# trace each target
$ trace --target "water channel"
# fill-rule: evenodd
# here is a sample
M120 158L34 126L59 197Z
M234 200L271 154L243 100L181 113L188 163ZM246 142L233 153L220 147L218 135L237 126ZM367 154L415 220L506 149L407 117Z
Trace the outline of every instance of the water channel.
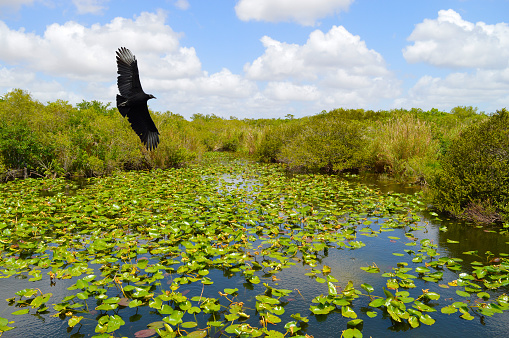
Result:
M316 252L317 265L313 267L305 263L301 255L294 255L290 261L295 264L276 273L257 273L261 283L248 283L241 269L226 269L210 268L207 275L214 283L206 286L198 282L181 285L178 291L189 299L200 296L216 297L227 288L237 288L235 300L251 311L250 316L241 322L260 328L259 318L256 314L256 296L266 292L265 282L274 288L292 290L291 294L280 297L285 312L279 316L281 324L268 324L269 329L285 332L284 324L294 320L290 315L297 313L309 319L307 323L300 322L301 334L316 337L340 337L352 319L343 317L340 308L326 314L315 314L310 311L314 298L322 294L327 296L328 290L327 283L317 282L317 277L325 277L312 271L328 266L339 293L350 281L357 290L363 291L360 284L370 284L378 297L387 286L387 278L382 278L381 274L391 272L402 266L415 267L415 254L408 253L408 249L417 250L412 244L427 239L436 246L437 257L459 258L460 269L441 268L442 278L436 282L424 280L413 271L415 288L405 289L415 298L424 290L440 294L440 299L425 303L437 311L428 313L435 321L433 325L421 324L414 329L406 321L396 322L386 312L367 306L370 301L366 294L353 300L350 306L363 321L361 331L364 337L505 337L509 331L509 312L496 313L492 316L477 314L470 320L460 318L461 312L447 314L440 311L442 307L456 301L465 299L458 296L454 284L462 273L472 274L476 260L488 265L490 260L499 258L509 252L509 236L497 233L499 229L485 228L448 219L443 215L437 215L428 211L419 211L414 230L409 234L408 228L383 229L382 225L389 220L385 217L368 217L371 231L377 232L376 236L371 236L369 231L356 230L356 240L362 241L363 246L356 248L340 248L336 246ZM77 314L84 317L76 327L70 328L65 317L56 315L50 300L47 312L21 315L11 315L20 308L4 300L11 297L19 290L35 288L44 294L51 293L59 296L55 300L76 294L76 290L68 290L78 278L53 280L44 270L41 279L32 283L25 272L0 280L0 317L13 321L13 330L3 332L2 337L74 337L91 337L99 334L96 330L97 321L106 312L94 309L99 303L91 297L86 301L88 310ZM163 316L147 305L135 307L121 306L106 313L120 315L126 324L110 334L115 337L144 337L149 323L161 321ZM399 196L417 193L420 188L369 177L350 177L335 177L336 180L347 180L353 185L364 185L385 195ZM226 171L218 180L229 187L226 189L219 183L218 190L238 189L248 190L261 184L254 176L247 177ZM184 322L195 321L198 329L206 327L208 322L222 321L228 325L227 319L215 318L214 314L201 312L193 315L185 313ZM179 275L167 273L158 282L158 288L167 289ZM236 336L225 331L225 326L209 327L208 334L212 337ZM509 290L507 286L492 290L487 290L480 281L479 291L489 291L492 301ZM252 244L253 249L261 245L267 237L260 234ZM123 296L118 288L110 288L107 292L108 297ZM381 273L369 273L360 268L377 265ZM99 276L101 264L88 264ZM483 300L474 297L467 300L470 305ZM377 312L376 318L368 318L368 312ZM223 296L220 301L226 308L228 304ZM73 190L72 194L79 195L81 190ZM146 258L150 261L152 257L147 254Z

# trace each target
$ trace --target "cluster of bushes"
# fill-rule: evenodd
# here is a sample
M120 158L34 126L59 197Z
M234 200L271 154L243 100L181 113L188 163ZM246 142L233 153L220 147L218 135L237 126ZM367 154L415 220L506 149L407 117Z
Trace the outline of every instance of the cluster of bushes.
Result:
M0 103L0 174L4 179L22 175L38 176L103 175L116 170L135 169L145 169L157 166L162 167L177 166L196 157L205 150L199 140L188 137L189 122L178 115L167 113L153 115L156 124L160 127L161 143L155 152L146 152L137 136L132 130L127 120L123 118L116 109L96 101L80 103L74 107L64 101L51 102L45 105L31 98L29 94L21 90L14 90L4 95Z
M405 110L376 111L338 109L313 116L295 120L288 120L272 127L264 129L260 144L256 153L258 160L268 162L286 162L290 168L299 168L313 171L336 172L347 170L368 170L384 174L407 181L425 181L439 165L439 157L446 152L452 140L467 126L485 120L488 116L478 113L471 107L457 107L450 113L441 112L437 110L423 111L419 109Z
M461 132L451 143L447 151L440 159L440 170L435 171L429 180L428 195L431 201L436 208L458 217L483 223L490 223L502 221L509 222L509 112L505 109L496 112L489 119L477 124L473 124Z
M161 134L161 143L154 152L146 151L126 119L122 118L117 109L96 101L79 103L75 107L61 100L44 104L32 99L28 93L18 89L8 93L0 99L0 179L23 175L41 176L102 175L118 170L161 168L180 166L201 157L206 151L227 151L251 157L259 161L285 163L288 169L311 172L372 171L407 181L419 181L427 186L427 196L436 208L459 217L489 222L506 220L509 213L509 113L504 109L489 117L471 107L456 107L449 113L433 109L427 112L420 109L377 111L358 109L337 109L298 119L289 114L283 119L226 119L213 115L194 114L189 122L178 114L150 112Z

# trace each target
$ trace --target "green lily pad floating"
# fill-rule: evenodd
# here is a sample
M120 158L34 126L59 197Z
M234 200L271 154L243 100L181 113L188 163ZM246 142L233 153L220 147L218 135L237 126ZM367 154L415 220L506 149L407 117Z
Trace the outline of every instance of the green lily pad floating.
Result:
M23 309L10 313L13 315L23 315L29 313L29 309L27 308Z
M344 331L343 330L342 337L349 338L359 338L363 337L362 332L360 331L356 328L351 328Z
M357 315L350 306L342 306L341 311L341 313L343 317L352 318L357 318Z
M467 312L468 313L463 313L460 317L466 320L473 320L475 317L471 315L471 314Z
M181 324L181 327L186 328L193 328L197 326L198 324L195 322L185 322Z
M456 294L457 294L462 297L468 298L472 295L469 293L464 291L458 290L456 290Z
M361 284L361 286L366 292L370 293L374 292L374 288L370 285L366 283L362 283L364 284Z
M449 314L455 313L459 310L458 309L451 305L449 305L447 306L442 308L441 311L442 313Z
M435 322L435 320L427 314L424 314L419 317L420 322L427 325L433 325Z
M69 319L68 324L68 326L71 327L73 327L77 325L83 318L83 316L73 316Z
M369 316L367 317L373 318L377 316L377 312L373 311L368 311L365 313Z

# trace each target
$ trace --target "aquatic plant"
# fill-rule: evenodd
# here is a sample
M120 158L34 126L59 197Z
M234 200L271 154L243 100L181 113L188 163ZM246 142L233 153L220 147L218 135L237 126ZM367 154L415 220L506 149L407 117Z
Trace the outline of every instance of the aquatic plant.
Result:
M193 165L187 168L120 173L79 183L62 179L29 179L10 182L0 186L0 274L4 287L8 283L30 285L6 295L9 310L0 315L0 331L16 330L18 316L36 316L47 322L66 320L69 335L86 332L100 338L115 335L176 337L180 336L201 337L217 335L230 336L302 337L319 325L317 321L340 319L344 337L360 337L374 318L385 318L391 325L419 329L420 324L433 325L438 321L437 308L444 314L459 312L462 320L472 320L476 315L493 316L509 309L509 297L496 291L509 284L509 262L505 256L474 263L472 272L465 272L459 258L443 257L433 241L415 237L427 228L418 211L423 208L418 195L384 194L373 188L322 175L299 175L289 178L276 166L262 166L250 162L228 159L222 154L211 154L204 159L205 165ZM329 256L363 249L377 241L401 243L406 251L386 253L400 261L392 268L380 269L375 262L363 268L366 279L351 281L347 272L326 264ZM290 283L297 276L308 282L297 285ZM295 303L300 311L290 311Z

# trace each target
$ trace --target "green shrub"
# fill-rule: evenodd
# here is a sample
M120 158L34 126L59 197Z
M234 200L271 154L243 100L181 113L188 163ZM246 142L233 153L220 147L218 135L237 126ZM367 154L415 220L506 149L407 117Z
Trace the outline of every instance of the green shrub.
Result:
M509 112L504 109L499 111L484 122L472 125L461 133L459 137L452 142L447 152L440 160L441 170L436 173L429 182L428 194L433 204L437 209L448 212L456 216L479 221L509 220Z
M40 141L41 137L28 129L25 121L13 121L10 125L3 120L0 124L0 153L4 166L11 169L19 169L26 168L31 171L38 172L43 171L45 166L53 161L54 155L54 147L50 144L46 144Z
M50 176L59 176L80 175L91 176L108 174L116 170L179 166L195 158L203 149L189 125L181 116L169 113L153 113L152 116L161 134L161 142L156 152L147 152L127 120L120 115L117 109L97 101L81 102L74 107L65 101L59 100L44 105L33 99L27 92L17 89L6 94L0 102L0 173L22 171L24 175L25 167L29 175Z
M348 169L357 169L365 164L367 156L366 150L368 142L361 131L361 124L336 118L319 118L306 125L282 148L281 157L292 167L302 167L314 171L319 170L329 172L333 172L342 171Z
M259 162L270 163L283 162L284 160L281 154L284 146L289 143L302 131L303 123L293 122L280 123L279 125L273 125L265 127L264 131L261 137L261 141L255 151L255 157Z

